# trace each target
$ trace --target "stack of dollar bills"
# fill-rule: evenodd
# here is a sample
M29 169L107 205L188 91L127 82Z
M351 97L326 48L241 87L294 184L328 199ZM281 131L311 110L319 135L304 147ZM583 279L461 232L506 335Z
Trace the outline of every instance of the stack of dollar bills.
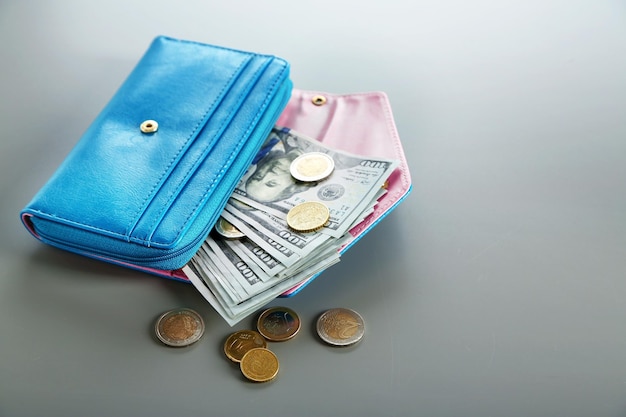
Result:
M232 326L286 291L305 282L339 261L341 248L352 238L348 232L372 212L379 198L386 193L385 184L389 176L398 165L398 161L370 156L360 156L329 148L323 144L287 128L275 127L232 194L215 228L197 253L183 269L188 278L219 314ZM288 222L288 213L295 207L308 202L320 203L328 209L328 217L310 230L301 230ZM294 165L308 164L300 175L295 174ZM326 157L321 158L302 160L310 155Z

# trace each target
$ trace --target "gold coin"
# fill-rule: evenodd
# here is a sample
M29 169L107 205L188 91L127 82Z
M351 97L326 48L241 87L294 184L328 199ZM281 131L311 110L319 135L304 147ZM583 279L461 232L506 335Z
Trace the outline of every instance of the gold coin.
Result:
M287 214L286 220L289 227L298 232L309 232L317 230L324 226L330 218L330 212L327 206L320 202L309 201L299 204L293 207Z
M299 156L290 164L290 174L297 180L305 182L312 182L319 181L328 177L333 171L335 166L333 158L323 152L309 152Z
M319 337L328 344L335 346L347 346L352 345L361 340L364 334L364 323L362 317L356 312L352 310L344 308L333 308L322 313L318 319L316 327Z
M215 230L222 236L230 239L234 239L239 238L246 235L243 233L228 221L221 216L215 224Z
M187 346L199 340L202 336L204 332L204 323L202 318L198 313L193 310L184 308L167 311L158 318L155 327L156 336L165 344L174 347L180 347Z
M285 341L294 337L300 329L301 323L299 316L295 311L285 307L272 307L262 312L257 321L257 330L262 336L268 340L276 342Z
M267 344L264 338L257 332L253 330L242 330L233 333L228 337L224 345L224 351L226 356L233 362L240 362L245 353L254 348L265 348Z
M255 382L266 382L271 380L278 374L279 368L279 363L275 354L266 348L254 348L245 353L240 362L240 368L243 375L248 379Z

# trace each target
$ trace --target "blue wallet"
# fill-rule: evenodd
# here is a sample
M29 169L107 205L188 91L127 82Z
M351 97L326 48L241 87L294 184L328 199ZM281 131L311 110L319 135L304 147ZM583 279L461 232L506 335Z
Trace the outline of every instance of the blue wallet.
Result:
M180 269L194 254L207 236L240 178L244 173L289 100L292 89L287 61L276 57L158 36L114 96L90 126L57 170L21 213L22 222L35 237L48 244L83 255L148 271L166 271Z

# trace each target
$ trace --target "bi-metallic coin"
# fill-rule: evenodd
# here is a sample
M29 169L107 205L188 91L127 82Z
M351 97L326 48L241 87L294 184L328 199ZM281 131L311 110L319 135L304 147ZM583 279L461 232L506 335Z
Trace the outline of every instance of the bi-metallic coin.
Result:
M156 320L155 331L156 335L160 341L169 346L176 347L183 347L194 343L202 337L205 328L203 319L196 311L186 308L180 308L165 312Z
M300 319L296 312L286 307L272 307L262 312L257 321L257 330L263 337L270 341L278 342L288 340L294 337L300 329L301 325Z
M310 232L318 230L326 224L330 218L330 212L327 206L321 202L309 201L297 205L290 209L286 216L286 220L289 227L298 232Z
M254 348L245 353L240 362L240 368L243 375L251 381L258 382L266 382L275 378L279 370L279 361L275 354L271 351L265 348Z
M257 332L253 330L242 330L233 333L227 338L224 347L225 354L232 362L240 362L243 356L250 350L258 347L265 348L267 345L266 340Z
M238 229L233 225L222 217L220 217L215 225L215 230L222 236L230 239L234 239L242 237L246 235Z
M344 308L333 308L322 313L318 319L316 327L319 337L325 342L334 346L347 346L352 345L360 341L364 334L364 323L362 317L356 312L352 310Z
M334 161L329 155L321 152L309 152L299 156L290 164L290 174L297 180L305 182L313 182L320 181L328 177L333 171L335 166Z

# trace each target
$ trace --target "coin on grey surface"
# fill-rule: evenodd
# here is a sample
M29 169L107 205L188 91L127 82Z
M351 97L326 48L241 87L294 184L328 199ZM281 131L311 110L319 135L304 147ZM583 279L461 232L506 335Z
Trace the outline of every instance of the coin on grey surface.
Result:
M267 345L266 340L257 332L253 330L249 330L242 330L232 333L226 340L224 347L225 354L232 362L240 362L243 356L251 349L260 347L265 348Z
M313 182L320 181L328 177L333 171L335 166L334 161L329 155L321 152L311 152L300 155L291 162L290 169L291 175L297 180L305 182Z
M330 218L330 212L327 206L321 202L309 201L297 205L290 209L286 217L287 224L292 229L299 232L310 232L318 230L326 224Z
M300 329L301 325L300 319L296 312L286 307L273 307L267 309L260 314L257 321L257 330L266 340L277 342L289 340L295 336Z
M352 310L344 308L333 308L322 313L318 319L316 326L317 332L320 338L325 342L334 346L347 346L352 345L361 340L364 334L364 323L362 317L356 312Z
M155 331L156 335L160 341L169 346L176 347L183 347L194 343L202 337L205 328L203 319L196 311L186 308L180 308L165 312L156 320Z
M240 368L243 375L248 379L255 382L266 382L275 378L279 370L279 363L278 359L274 353L266 348L254 348L245 353L240 362Z
M215 225L215 230L222 236L230 239L234 239L242 237L246 235L238 229L224 218L220 216L218 220Z

